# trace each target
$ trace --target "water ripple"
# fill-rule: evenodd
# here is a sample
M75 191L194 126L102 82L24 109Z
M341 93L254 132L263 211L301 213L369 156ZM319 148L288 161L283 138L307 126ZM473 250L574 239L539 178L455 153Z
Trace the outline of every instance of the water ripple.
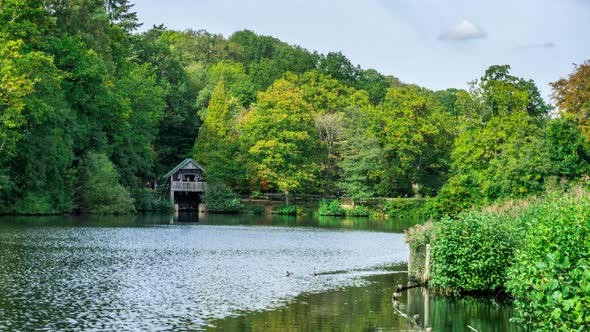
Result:
M403 262L408 254L401 234L355 231L324 230L312 228L298 228L243 226L172 225L135 228L59 227L23 227L3 229L0 235L0 330L67 330L71 331L114 330L120 331L141 330L197 330L206 327L208 321L238 314L242 312L262 310L283 305L301 293L313 293L363 283L362 275L381 273L375 269Z

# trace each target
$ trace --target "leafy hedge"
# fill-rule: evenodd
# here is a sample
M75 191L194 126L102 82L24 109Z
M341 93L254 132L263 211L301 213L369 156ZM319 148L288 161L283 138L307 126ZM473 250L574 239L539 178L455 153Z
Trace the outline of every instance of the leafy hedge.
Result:
M303 214L303 210L299 207L295 205L287 204L283 204L274 208L272 212L273 214L284 215L299 215Z
M320 202L317 214L321 216L347 216L362 217L366 217L370 216L372 212L370 208L363 206L358 205L351 209L347 209L343 208L339 200L333 200L327 201L323 199Z
M205 204L206 208L208 212L221 213L235 213L239 212L242 207L241 201L235 193L229 188L224 185L216 184L210 184L207 189L203 196L203 200Z
M79 186L78 205L82 212L96 214L127 214L135 211L134 205L134 201L127 189L120 184L118 171L114 165L105 154L101 153L89 152L82 161L79 167L80 171L78 182Z
M162 192L156 191L146 188L142 188L133 191L132 195L135 202L135 207L137 211L148 212L169 212L174 211L174 206L171 202Z
M395 198L389 199L383 201L382 205L382 209L385 214L390 217L408 217L423 214L423 207L425 200L421 198Z
M242 212L243 213L251 215L264 215L266 210L265 209L263 206L255 205L247 205L243 207Z
M341 206L341 202L338 200L333 200L327 201L323 198L320 202L319 207L317 213L321 216L342 216L346 215L346 210Z
M494 292L504 290L515 299L516 320L527 324L537 331L590 331L590 191L577 187L566 193L550 194L542 198L532 198L526 201L508 202L504 205L481 210L461 213L454 218L445 218L431 227L416 227L406 233L406 240L412 248L431 243L431 285L457 292Z
M562 197L555 195L543 202L526 210L519 218L528 229L522 240L522 247L516 252L514 263L508 272L507 291L514 296L519 321L529 323L535 330L546 331L590 331L590 198L587 193L575 189L573 194Z
M369 217L372 213L371 209L365 206L356 205L354 208L346 210L346 214L347 216L360 217Z
M459 215L456 219L446 218L442 220L434 227L433 234L435 240L431 247L431 258L432 264L431 273L433 286L460 292L497 291L503 288L506 277L507 268L511 265L515 250L518 244L518 233L514 222L494 214L484 214L477 212L468 212Z

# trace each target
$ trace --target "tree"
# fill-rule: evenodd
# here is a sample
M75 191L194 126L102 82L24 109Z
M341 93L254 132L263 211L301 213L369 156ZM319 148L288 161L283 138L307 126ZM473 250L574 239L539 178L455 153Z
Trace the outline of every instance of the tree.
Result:
M451 88L445 90L441 90L434 92L433 97L445 108L447 112L454 116L459 116L458 111L456 108L456 102L458 98L458 93L462 91L462 90Z
M85 157L79 168L79 207L83 212L101 214L124 214L134 211L133 200L128 192L119 182L119 176L115 167L105 154L89 152Z
M377 105L382 102L385 98L387 90L390 86L387 82L385 77L375 70L373 69L369 69L367 70L360 70L355 87L358 89L364 90L368 93L370 102L375 105Z
M544 139L551 167L550 174L556 176L568 179L575 179L587 173L590 169L590 151L584 135L576 123L575 119L567 115L563 115L562 117L550 120L545 127Z
M536 100L537 90L533 83L509 75L507 66L491 66L479 81L471 81L469 92L461 91L457 93L456 109L460 119L459 134L455 140L452 152L451 178L444 186L437 198L439 210L451 214L472 204L480 204L505 197L521 197L543 189L543 180L549 169L549 163L542 137L541 119L545 116L548 109L544 103Z
M25 97L33 92L34 83L30 78L27 72L26 68L22 68L23 56L20 52L22 45L22 41L9 41L0 37L0 146L0 162L5 161L14 151L18 141L23 135L18 129L24 125L25 121L22 112L25 107Z
M166 92L158 83L152 66L145 64L136 66L126 76L117 82L117 92L123 99L127 119L124 125L125 130L118 135L113 143L112 160L119 167L122 183L129 188L135 188L142 187L146 179L152 179L157 175L153 172L156 156L154 152L154 146L159 133L158 127L164 115Z
M384 149L378 177L379 181L377 187L381 195L402 195L423 194L432 195L438 190L446 178L450 163L449 153L452 142L452 134L454 130L454 121L443 108L433 97L431 92L425 89L414 86L407 86L389 89L383 105L380 107L376 132Z
M360 71L360 67L354 65L340 52L335 53L331 52L326 55L321 57L318 65L318 69L321 73L326 74L346 85L351 86L355 86Z
M568 78L563 78L551 84L554 90L552 96L555 101L558 108L564 114L572 117L585 135L587 143L590 142L590 60L586 60L583 64L575 66L575 71L570 74Z
M132 32L138 28L143 24L138 21L137 13L131 11L135 4L131 4L129 0L104 0L107 13L108 13L111 24L118 26L128 32Z
M207 171L207 176L208 180L228 185L235 186L243 182L243 176L238 175L243 173L243 166L240 159L240 152L239 137L237 131L238 116L241 114L241 109L237 100L229 95L223 80L220 80L214 90L195 144L194 153L195 159L202 163Z
M320 141L324 143L327 149L327 157L322 164L322 168L325 175L325 184L323 190L324 194L331 194L331 186L335 171L335 167L337 158L336 151L336 145L341 136L344 129L343 114L341 113L325 113L316 116L315 121L315 125Z
M208 68L222 61L238 61L239 45L226 39L220 34L215 34L202 30L188 30L184 31L165 31L162 35L162 39L173 48L174 52L179 58L181 63L185 66L195 63L199 63Z
M378 165L383 152L378 139L370 130L373 124L375 111L372 106L366 106L362 108L358 107L352 107L346 110L344 118L345 128L341 133L340 140L341 157L338 162L340 174L338 185L345 195L351 198L354 206L355 201L372 197L375 193L374 184L372 181L376 165Z
M165 34L166 29L162 26L153 28L142 34L133 36L132 43L137 61L142 64L149 63L154 69L157 83L166 91L166 105L163 116L159 124L159 134L155 144L156 163L155 170L158 174L163 174L176 165L179 161L191 156L200 123L197 113L198 109L195 101L199 92L198 88L193 90L193 85L187 72L171 49Z
M531 117L538 118L542 118L547 116L551 106L546 104L541 96L539 91L534 82L534 81L516 77L509 74L510 65L495 65L489 67L480 81L480 85L484 92L482 96L490 112L494 113L503 112L517 107L517 105L510 105L512 99L505 94L515 92L526 95L526 111Z
M362 107L369 104L368 94L364 91L358 91L345 85L333 78L315 71L311 71L301 75L288 73L283 77L299 87L305 102L307 102L314 117L316 132L321 144L317 156L322 168L322 192L327 195L332 194L333 188L332 184L338 176L337 161L340 157L339 141L342 139L340 133L343 129L343 121L342 117L346 109L353 107Z
M267 91L258 95L256 104L243 120L240 130L243 134L242 138L250 158L252 175L254 179L284 193L287 201L290 194L316 182L319 170L317 147L319 146L314 129L313 117L308 103L303 99L301 89L285 79L277 80Z

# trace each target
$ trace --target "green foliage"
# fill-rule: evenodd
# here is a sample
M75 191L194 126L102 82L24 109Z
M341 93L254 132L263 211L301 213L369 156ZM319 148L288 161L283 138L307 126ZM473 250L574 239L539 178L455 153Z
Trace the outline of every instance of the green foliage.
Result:
M80 188L78 194L79 199L78 204L80 210L86 213L105 214L126 214L134 211L133 199L127 190L119 182L119 175L115 167L105 154L91 152L86 155L79 168L79 177L78 184Z
M264 215L266 211L266 210L263 206L253 205L245 205L242 210L242 212L251 215Z
M459 292L495 292L503 289L514 298L518 321L540 331L581 331L589 328L590 278L590 193L581 187L574 187L568 192L555 192L541 198L507 202L481 210L461 213L455 219L445 218L434 225L432 231L418 227L408 232L406 237L412 248L427 243L431 243L431 283L435 286Z
M317 148L319 144L314 132L313 116L310 112L310 106L303 98L301 89L291 82L282 79L277 81L265 92L259 94L256 107L249 112L244 119L241 126L243 144L249 156L252 172L251 176L262 185L279 190L288 197L290 192L294 192L314 183L318 177L319 167L317 160Z
M273 209L272 212L273 214L284 215L293 215L293 216L297 215L301 215L303 214L303 210L299 207L297 205L287 204L281 204Z
M292 193L343 195L358 201L376 196L399 197L437 196L424 210L436 215L453 215L466 208L506 198L521 197L543 191L553 182L578 180L588 172L589 151L581 133L587 134L584 116L587 108L587 63L576 68L575 74L554 84L557 106L573 118L548 118L549 107L543 101L534 82L510 75L508 66L491 66L469 91L453 89L433 92L354 64L340 52L321 54L246 30L236 32L228 38L202 30L172 31L158 25L142 33L132 34L141 25L129 0L4 0L0 14L0 211L4 213L70 213L75 207L76 181L89 151L106 156L115 166L119 183L132 193L138 209L159 209L160 198L146 193L143 186L191 155L207 167L209 180L226 184L244 194L255 192L282 192L287 199Z
M514 254L514 262L508 272L507 291L514 296L519 321L527 323L537 331L582 331L590 328L590 222L590 199L587 191L583 191L578 188L569 194L550 195L547 200L524 211L519 219L526 227L527 231L521 241L523 246Z
M470 92L458 91L455 106L461 120L460 134L456 137L451 155L451 176L437 196L438 215L453 215L467 207L497 200L508 197L517 198L542 191L544 187L543 179L550 174L551 165L546 143L552 141L543 139L542 121L549 108L538 95L538 90L531 81L526 81L508 74L509 66L491 66L480 80L472 82Z
M234 191L230 188L222 184L216 184L212 183L214 184L209 184L203 196L203 200L205 204L206 208L208 212L221 213L235 213L239 212L242 207L242 204L239 198Z
M508 218L496 215L473 212L466 212L458 215L455 219L444 218L434 226L433 234L434 240L431 246L431 284L437 287L462 292L494 292L503 288L508 267L511 266L514 252L517 247L520 235L514 223Z
M583 64L575 65L575 70L567 78L563 78L551 84L553 88L553 98L562 115L566 115L574 119L574 121L583 133L586 139L586 142L590 142L590 125L589 121L590 107L590 60L586 60Z
M357 205L351 209L347 209L346 211L346 215L348 216L359 217L369 217L372 213L371 209L370 208L365 206Z
M236 129L237 119L240 112L236 99L231 97L225 87L224 81L219 81L212 96L195 144L195 160L198 160L208 170L207 175L209 181L237 185L244 176L240 177L242 165L239 157L240 151L239 139Z
M345 216L347 211L341 206L340 200L330 200L328 201L324 199L323 198L320 202L319 207L317 211L317 214L321 216Z
M433 97L431 92L425 89L414 86L406 86L389 89L382 106L377 111L377 121L376 126L380 130L375 133L383 147L383 153L378 167L373 176L376 181L376 187L381 196L399 196L419 194L424 195L434 195L445 181L450 164L450 152L454 128L454 121L450 116Z
M26 105L24 100L26 96L33 92L34 82L28 77L27 68L23 68L23 56L20 51L22 47L22 41L8 41L0 35L0 111L0 140L2 143L0 146L0 152L2 157L14 153L18 142L23 135L18 129L24 125L26 120L22 113Z
M148 212L169 212L174 211L174 206L166 196L162 192L158 192L151 189L145 188L140 188L142 189L137 189L132 192L132 195L135 203L135 207L137 211Z
M354 200L368 199L375 194L374 184L372 180L376 164L377 166L383 151L375 134L369 132L372 125L372 116L374 111L373 107L368 106L363 108L351 108L346 110L344 118L345 126L344 130L342 134L340 149L341 158L337 164L339 168L340 178L338 185L345 195Z
M421 214L421 210L424 204L425 200L420 198L394 198L382 201L382 209L385 214L389 217L404 217L417 216Z
M575 124L574 120L570 117L565 116L561 118L552 119L547 123L544 136L547 152L551 167L550 173L553 175L570 179L575 179L583 175L588 173L589 168L590 154L589 148L585 141L583 133Z
M318 69L321 72L328 75L345 84L349 86L354 86L359 75L360 67L353 65L350 60L345 57L341 52L331 52L321 58L319 62Z
M432 207L432 216L434 217L451 216L452 217L456 215L460 212L473 206L482 204L482 196L478 188L479 176L478 174L463 174L452 176L448 181L441 189L439 193L434 199L434 203Z

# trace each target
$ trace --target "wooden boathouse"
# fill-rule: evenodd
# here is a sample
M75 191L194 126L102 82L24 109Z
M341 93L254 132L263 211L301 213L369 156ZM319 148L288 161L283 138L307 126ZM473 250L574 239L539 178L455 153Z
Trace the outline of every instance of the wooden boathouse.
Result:
M178 204L180 209L197 209L200 202L202 194L206 191L207 185L205 177L205 169L191 158L187 158L162 177L166 181L169 191L170 199L173 204Z

